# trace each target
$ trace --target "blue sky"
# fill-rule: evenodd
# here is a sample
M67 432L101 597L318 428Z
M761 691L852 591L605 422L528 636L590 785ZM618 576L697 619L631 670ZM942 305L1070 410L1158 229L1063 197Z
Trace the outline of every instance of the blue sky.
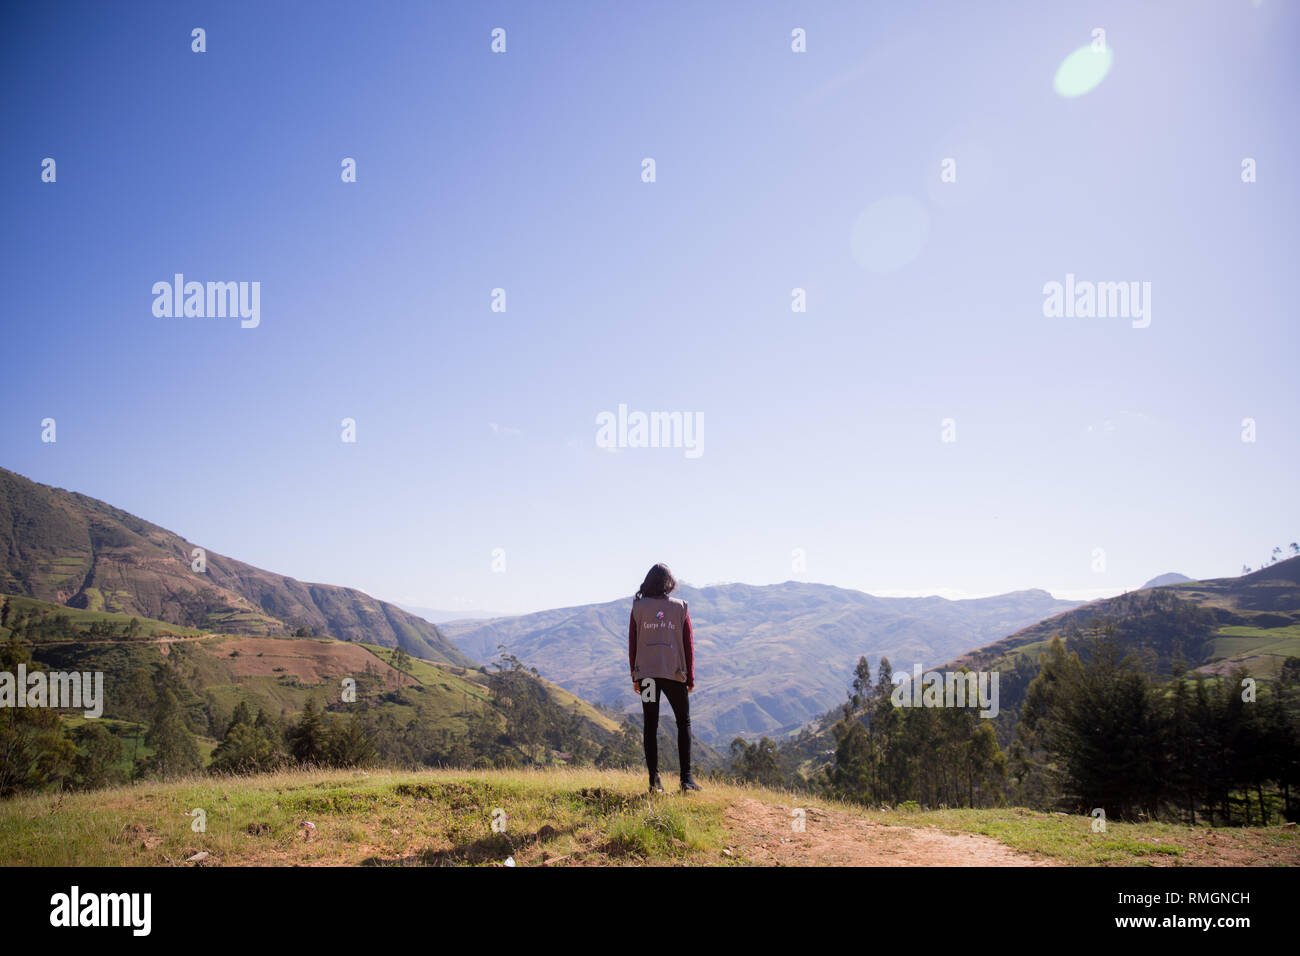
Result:
M1211 3L789 4L62 4L7 12L3 40L5 361L0 464L39 481L102 498L216 551L286 574L429 607L514 612L626 596L658 559L692 582L813 580L880 593L986 594L1038 586L1069 597L1117 593L1164 571L1227 576L1300 536L1294 276L1298 226L1296 4ZM156 318L151 287L180 271L191 281L260 281L261 325L244 330L235 318ZM703 416L703 455L689 459L680 448L598 448L595 417L620 406ZM1044 284L1078 280L1151 283L1150 320L1045 317ZM1114 62L1092 91L1069 99L1053 91L1056 69L1102 27ZM894 264L855 257L855 225ZM340 181L342 158L356 158L357 183ZM507 53L490 52L494 27L506 29ZM807 53L791 52L793 28L807 30ZM192 28L206 29L207 52L191 52ZM806 289L807 312L791 311L792 288ZM507 312L491 311L492 289L506 289ZM1257 161L1257 182L1241 182L1244 157ZM41 182L43 158L56 159L57 181ZM356 442L341 441L341 419L356 420ZM40 440L45 417L57 421L57 442ZM642 182L643 158L655 159L656 182Z

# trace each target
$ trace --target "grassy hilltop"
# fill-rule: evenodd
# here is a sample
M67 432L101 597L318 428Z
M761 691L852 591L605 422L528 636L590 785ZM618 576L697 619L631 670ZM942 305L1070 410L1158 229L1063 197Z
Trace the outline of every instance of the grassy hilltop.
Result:
M640 773L561 769L516 771L290 772L250 777L202 777L80 794L26 796L0 803L0 865L502 865L508 857L517 865L648 865L1294 865L1300 862L1300 834L1294 826L1224 831L1157 823L1111 824L1097 834L1089 818L1016 809L934 811L874 810L779 791L709 782L704 793L646 795ZM206 814L206 832L195 832L195 808ZM493 832L495 810L505 812L504 832ZM805 828L795 828L800 810Z

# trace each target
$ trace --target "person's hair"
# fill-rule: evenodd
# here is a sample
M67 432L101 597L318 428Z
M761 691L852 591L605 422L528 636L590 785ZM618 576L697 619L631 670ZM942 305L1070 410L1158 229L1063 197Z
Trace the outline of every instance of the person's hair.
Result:
M664 598L676 588L677 583L670 569L663 563L656 563L648 572L640 588L636 594L636 598Z

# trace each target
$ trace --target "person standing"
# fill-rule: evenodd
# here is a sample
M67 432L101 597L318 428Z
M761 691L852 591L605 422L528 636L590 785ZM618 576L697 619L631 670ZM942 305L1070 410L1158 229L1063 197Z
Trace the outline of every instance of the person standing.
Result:
M663 792L658 769L657 733L660 701L667 696L677 725L680 763L680 784L682 792L703 790L693 779L691 768L691 738L688 694L695 688L692 627L686 602L669 596L678 584L668 567L659 562L650 569L634 599L629 622L629 660L634 690L641 697L644 717L644 746L651 792Z

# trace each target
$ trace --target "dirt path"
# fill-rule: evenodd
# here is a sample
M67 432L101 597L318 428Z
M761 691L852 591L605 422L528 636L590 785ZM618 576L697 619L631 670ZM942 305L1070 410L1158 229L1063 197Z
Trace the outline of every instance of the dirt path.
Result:
M84 640L78 639L24 642L31 647L53 647L71 645L128 645L167 644L205 640L210 638L231 637L232 635L214 632L195 635L184 635L166 634L155 636L143 636L132 638Z
M984 836L876 824L839 812L805 807L804 832L794 831L793 808L742 798L725 810L725 824L729 834L728 848L732 854L758 865L823 866L1046 866L1052 863L1018 852Z
M170 655L171 645L176 643L201 641L211 638L229 636L219 633L212 632L196 635L180 635L168 634L149 637L135 637L137 638L31 642L30 646L34 648L71 644L84 645L133 645L137 646L150 645L157 646L159 653L165 657Z

